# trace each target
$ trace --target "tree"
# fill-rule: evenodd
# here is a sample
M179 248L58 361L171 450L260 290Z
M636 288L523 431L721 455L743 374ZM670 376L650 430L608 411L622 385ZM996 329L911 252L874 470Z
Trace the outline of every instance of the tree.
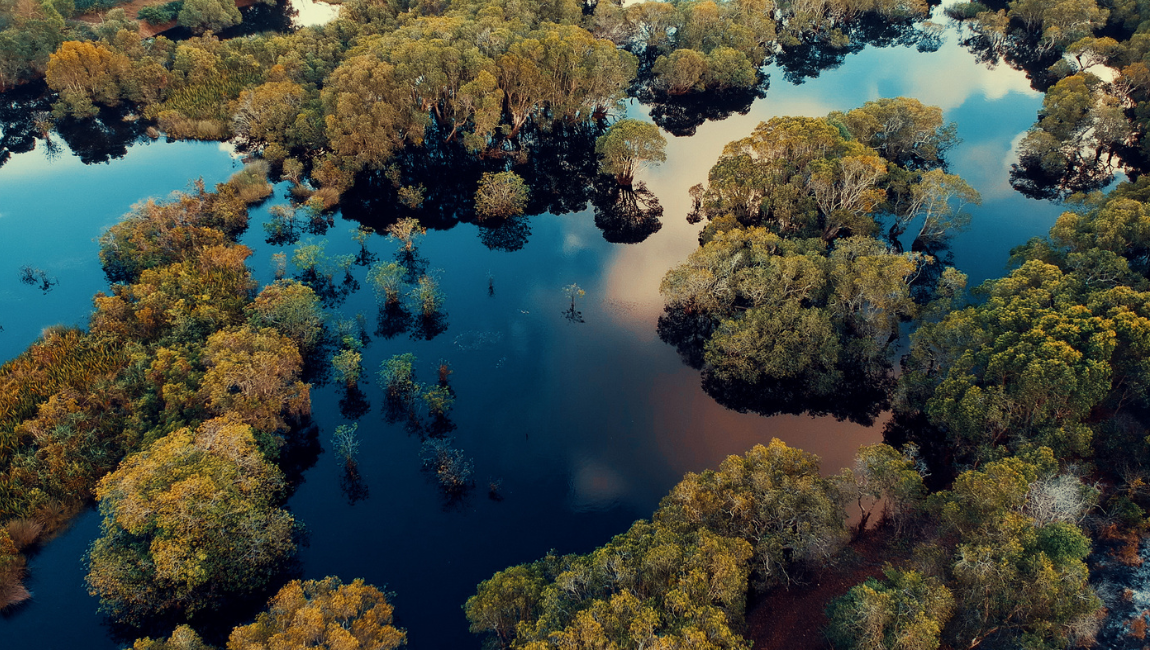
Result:
M185 0L177 16L177 23L197 34L209 31L214 32L242 23L242 17L233 0Z
M911 183L905 204L895 210L895 221L890 232L896 236L902 233L917 218L923 219L915 242L936 243L957 232L961 232L969 224L970 215L962 210L967 205L981 205L981 195L957 175L947 174L938 168L921 173L917 181Z
M401 355L396 355L383 362L379 374L380 383L386 391L389 399L409 402L413 397L417 387L415 380L414 368L415 356L409 352Z
M480 180L475 196L475 209L480 220L497 219L505 219L523 214L528 202L529 189L522 177L514 172L507 171L498 173L484 173Z
M863 516L859 530L864 529L873 506L881 502L884 504L884 514L891 519L900 532L906 520L923 506L926 493L923 478L915 464L914 459L885 444L862 446L856 456L855 466L850 475L858 491L858 503ZM863 508L864 499L869 499L871 506Z
M344 349L334 355L332 359L332 364L336 380L344 384L349 387L355 386L358 382L362 369L361 354L358 350Z
M888 567L884 572L887 580L881 582L872 578L863 584L855 586L845 595L832 602L828 608L829 627L827 635L838 648L853 650L936 650L940 644L940 634L952 615L954 601L950 591L937 579L925 576L916 571L902 571Z
M332 74L324 88L323 97L327 136L342 168L352 172L365 167L380 169L406 141L421 142L423 135L424 124L414 113L410 94L405 94L395 78L395 67L371 54L365 54L346 59Z
M728 456L716 471L706 471L700 474L689 473L661 502L654 521L680 530L687 528L704 528L714 534L744 540L755 548L749 566L759 584L769 586L789 584L798 568L828 559L846 540L843 493L837 482L820 476L818 457L773 439L767 446L757 445L742 456Z
M448 495L459 495L466 491L474 485L472 478L474 462L465 458L462 450L452 447L453 438L428 438L421 446L420 452L423 464L423 469L434 473L441 489Z
M45 76L50 88L59 93L61 100L54 110L60 117L66 114L81 117L90 117L97 113L94 103L112 106L117 105L121 100L120 79L128 75L131 65L127 57L111 50L102 43L65 41L49 59Z
M393 650L406 644L406 631L393 626L393 608L384 593L360 579L344 585L337 577L328 577L321 580L293 581L284 586L269 602L267 610L259 615L254 623L235 628L228 639L227 650L302 650L306 649L329 650L357 649Z
M281 279L263 288L252 303L246 308L249 323L256 327L272 327L292 340L300 350L310 350L318 343L323 331L323 312L318 298L311 288L294 280Z
M334 453L344 461L345 470L354 471L356 467L359 447L359 442L356 432L358 427L358 423L353 423L350 425L341 425L337 426L332 438L333 448Z
M419 220L412 218L402 218L387 227L386 231L389 237L398 240L404 247L404 252L411 253L418 238L426 234L426 228L420 225Z
M706 58L696 50L690 49L677 49L668 56L660 56L652 66L652 72L655 76L656 82L656 87L670 95L681 95L694 91L702 89L708 66Z
M303 362L298 350L290 340L270 328L256 329L246 326L236 329L220 331L209 337L204 352L204 363L207 369L203 378L201 392L211 409L218 414L227 414L267 434L289 429L288 417L300 417L311 412L309 385L298 380Z
M216 650L211 646L205 643L199 636L194 629L187 625L180 625L174 630L169 638L163 639L142 638L135 641L131 650Z
M951 490L932 496L946 533L959 535L959 542L952 555L954 581L952 589L958 605L953 628L958 642L975 645L996 631L1007 638L1027 638L1060 646L1079 641L1071 636L1081 622L1095 617L1102 604L1088 583L1088 569L1083 561L1090 550L1089 540L1075 524L1065 521L1039 522L1026 513L1035 482L1053 475L1058 466L1049 448L1038 448L1022 457L1010 457L958 475Z
M381 262L372 265L367 275L367 280L373 289L377 300L381 307L399 304L401 291L406 273L406 269L394 262L385 264Z
M136 624L151 615L177 611L193 614L218 607L227 595L252 593L264 586L285 559L294 552L292 515L275 506L283 491L283 475L258 451L251 427L231 418L209 420L194 431L183 428L156 441L150 448L126 459L117 470L101 480L96 493L104 519L101 536L93 544L88 555L90 593L101 597L101 607L116 619Z
M502 647L537 650L555 647L588 648L698 647L713 650L746 650L750 644L735 631L742 626L750 577L768 584L782 584L801 565L827 557L845 538L842 504L835 480L820 478L817 458L773 440L768 447L758 445L743 456L728 456L719 470L687 475L663 500L651 521L642 520L601 547L585 555L549 556L532 563L510 568L481 583L464 608L473 632L493 634Z
M420 277L411 291L410 295L420 313L425 319L435 317L443 307L443 295L439 288L438 282L431 276L426 274Z
M959 143L956 123L944 123L941 108L933 106L926 106L914 98L899 97L881 99L869 102L844 114L836 112L829 116L830 121L840 121L859 141L876 150L886 159L913 169L938 167L949 149Z
M635 175L649 164L658 164L666 160L665 149L666 141L657 126L649 123L631 119L624 119L615 123L601 136L596 140L595 150L600 159L600 173L613 175L619 185L629 187L633 185Z

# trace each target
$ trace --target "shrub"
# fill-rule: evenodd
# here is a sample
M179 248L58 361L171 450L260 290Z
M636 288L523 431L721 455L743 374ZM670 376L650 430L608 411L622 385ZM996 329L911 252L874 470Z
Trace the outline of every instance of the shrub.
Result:
M523 214L528 200L529 188L521 176L509 171L496 174L483 173L475 197L475 207L480 220L495 218L504 219Z
M183 6L183 0L174 0L164 4L151 5L141 8L137 13L137 18L153 26L163 25L176 19Z

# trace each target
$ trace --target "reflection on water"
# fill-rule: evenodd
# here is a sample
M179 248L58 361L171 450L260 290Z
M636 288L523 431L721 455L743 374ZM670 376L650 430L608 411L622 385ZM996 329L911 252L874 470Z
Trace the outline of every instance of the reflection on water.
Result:
M858 445L878 441L885 414L871 427L810 415L759 416L726 409L704 392L699 374L657 337L656 323L663 310L658 288L662 275L696 248L699 226L687 224L688 187L702 181L724 146L772 115L823 115L883 96L910 95L943 107L965 141L950 153L950 172L961 174L985 196L970 231L953 240L954 262L977 282L1001 273L1009 248L1046 231L1059 209L1012 193L1005 177L1014 142L1032 123L1041 99L1017 70L983 68L948 35L935 53L904 45L852 53L839 66L793 87L775 67L768 96L750 104L748 113L697 125L694 136L668 139L667 162L642 178L652 197L597 194L595 160L587 154L596 132L575 129L543 144L525 165L535 210L577 213L526 217L492 229L463 223L482 164L456 159L454 151L405 169L398 185L426 184L431 207L416 215L435 228L419 245L419 257L440 273L448 330L432 337L417 332L414 314L379 312L370 291L350 292L335 309L347 320L361 313L376 335L364 352L362 393L317 383L313 395L318 444L328 447L335 427L359 418L359 475L350 478L334 453L321 453L288 503L311 533L299 559L304 577L360 577L396 592L396 622L408 628L413 647L477 647L458 608L479 581L508 565L536 559L553 548L560 552L588 551L651 510L683 473L716 466L723 458L775 437L819 455L828 474L850 463ZM233 170L231 154L215 145L138 141L111 164L84 166L65 149L50 160L41 141L34 151L14 154L0 171L0 358L12 357L46 325L84 320L92 293L104 286L93 239L135 200L185 186L196 175L217 183ZM420 439L399 422L388 424L375 372L383 358L414 352L424 381L434 377L440 359L450 363L456 399L451 416L455 444L473 460L475 488L445 511L440 493L420 468ZM0 639L35 640L42 647L116 648L84 590L80 554L97 529L94 515L84 517L67 539L51 544L32 564L35 600L13 616L0 618ZM400 216L393 200L397 188L383 174L358 188L348 209L355 220L380 227ZM263 283L273 280L272 254L292 249L264 243L270 204L254 210L243 242L256 250L249 263ZM355 223L338 217L326 236L328 256L361 254L349 231ZM41 268L61 283L48 295L19 283L18 268L25 263ZM562 314L570 305L563 288L575 283L587 292L576 305L583 323L570 323ZM381 260L393 259L394 244L375 234L366 247ZM287 188L281 183L272 204L285 204ZM645 117L650 109L632 102L628 112ZM352 267L356 282L365 286L365 267ZM52 625L66 611L69 626ZM36 137L14 131L12 141Z

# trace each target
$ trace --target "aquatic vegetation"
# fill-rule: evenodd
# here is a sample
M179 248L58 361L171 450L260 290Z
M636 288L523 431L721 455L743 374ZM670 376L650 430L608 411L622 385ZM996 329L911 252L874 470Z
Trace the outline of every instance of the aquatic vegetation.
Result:
M451 447L453 440L449 438L429 438L422 444L420 452L423 460L423 468L428 471L433 472L440 487L444 493L450 496L457 496L470 489L474 484L472 477L474 467L473 461L465 458L462 450Z
M480 220L495 219L505 219L523 214L528 201L529 189L521 177L513 172L503 172L496 174L486 173L481 177L475 196L475 209Z
M360 352L350 349L344 349L334 355L332 359L332 364L336 380L349 387L357 384L362 371L362 356Z
M350 468L356 466L359 447L359 442L356 433L358 426L357 422L350 425L341 425L337 426L332 438L333 448L334 453L343 460L345 466Z

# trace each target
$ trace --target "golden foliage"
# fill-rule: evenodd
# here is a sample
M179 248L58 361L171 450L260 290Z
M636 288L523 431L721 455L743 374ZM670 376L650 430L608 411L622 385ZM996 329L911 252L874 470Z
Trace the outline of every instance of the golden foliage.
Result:
M337 577L328 577L322 580L292 581L285 586L270 600L267 612L261 613L254 624L234 628L227 645L227 650L391 650L406 644L406 632L393 626L393 609L383 592L359 579L345 585Z
M302 366L302 359L298 350L291 340L270 328L253 329L246 325L240 328L217 332L208 339L203 361L207 369L201 390L211 409L218 414L229 413L259 430L270 432L288 429L286 416L297 417L310 413L309 386L298 380Z

